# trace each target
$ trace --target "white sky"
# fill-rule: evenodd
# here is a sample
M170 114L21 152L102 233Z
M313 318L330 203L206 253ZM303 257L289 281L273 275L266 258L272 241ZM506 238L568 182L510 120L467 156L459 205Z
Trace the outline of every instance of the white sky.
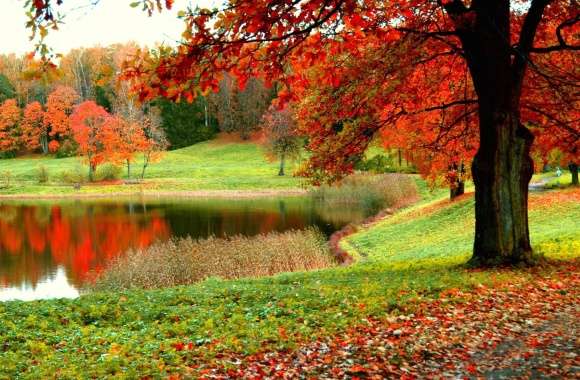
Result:
M164 42L170 44L177 40L183 30L183 22L175 17L179 9L185 9L190 2L194 5L209 7L217 1L213 0L176 0L172 11L157 12L150 18L140 7L132 8L128 5L134 0L102 0L93 8L78 8L79 6L88 4L90 0L65 0L62 9L66 15L65 22L58 31L51 31L47 39L48 44L58 53L65 53L70 49L83 46L88 47L96 45L104 46L118 42L134 41L140 44L152 46L157 42ZM28 39L30 31L25 28L26 19L24 6L25 0L0 0L3 4L0 10L0 53L12 53L23 54L33 50L33 43ZM72 8L77 8L72 11L66 11Z

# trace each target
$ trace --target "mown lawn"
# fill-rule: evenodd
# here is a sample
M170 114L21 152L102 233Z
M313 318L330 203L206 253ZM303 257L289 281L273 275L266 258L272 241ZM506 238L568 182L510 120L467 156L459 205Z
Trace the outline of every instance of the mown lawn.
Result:
M197 144L183 149L167 152L161 161L153 164L146 171L146 181L141 185L84 185L80 191L74 190L72 185L65 185L62 180L62 173L79 170L84 174L88 169L80 157L58 159L51 157L18 158L14 159L0 160L0 194L63 194L84 193L148 192L206 190L296 189L301 187L302 180L292 176L292 163L287 170L288 176L278 177L278 162L268 162L265 156L263 147L253 142L226 142L217 140ZM38 184L38 169L41 165L45 167L49 174L49 184ZM6 172L11 174L11 187L2 189ZM132 169L134 174L140 173L139 161ZM126 168L122 168L122 178L126 178Z
M85 378L115 376L131 378L150 376L154 378L180 373L194 376L217 359L227 364L228 352L250 353L275 349L291 349L302 343L340 332L350 325L361 323L365 318L412 312L414 303L434 297L449 288L470 289L479 285L500 282L511 276L531 276L530 272L494 270L482 271L467 270L461 264L468 258L471 245L473 221L473 199L469 195L453 203L436 199L423 202L346 239L343 244L361 258L355 265L306 273L289 273L268 278L231 281L211 279L197 285L163 290L88 295L76 300L64 300L0 303L0 378ZM552 259L570 259L579 255L580 189L570 189L533 194L531 198L531 232L536 249Z

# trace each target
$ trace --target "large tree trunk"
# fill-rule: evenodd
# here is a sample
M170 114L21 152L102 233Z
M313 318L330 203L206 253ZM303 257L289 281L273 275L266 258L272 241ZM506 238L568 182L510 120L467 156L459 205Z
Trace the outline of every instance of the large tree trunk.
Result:
M578 168L578 164L574 162L571 162L568 166L572 176L572 185L577 186L579 185Z
M480 146L471 166L475 188L475 237L472 264L480 266L513 264L531 261L532 255L528 223L528 186L533 173L533 162L529 154L533 139L531 132L521 124L519 111L523 83L528 63L529 52L533 44L536 30L548 1L533 1L521 28L517 54L510 44L511 26L510 0L476 0L468 9L462 1L447 2L445 7L455 21L477 97L479 122ZM464 15L473 14L473 23L465 22Z
M533 173L533 162L529 154L533 138L532 133L520 124L516 113L495 115L494 125L485 126L493 132L481 140L479 149L473 162L472 172L476 190L475 199L476 228L472 263L481 266L511 264L530 261L532 252L529 236L528 217L528 186Z

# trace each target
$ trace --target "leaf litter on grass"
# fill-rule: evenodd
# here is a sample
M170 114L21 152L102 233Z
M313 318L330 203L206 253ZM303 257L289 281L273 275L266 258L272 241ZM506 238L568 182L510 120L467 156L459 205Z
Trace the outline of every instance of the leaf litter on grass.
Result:
M194 369L196 375L206 379L288 379L292 378L343 379L372 379L393 378L410 379L473 378L509 379L546 378L578 378L580 374L577 333L579 325L578 291L580 279L576 262L551 263L548 267L520 270L499 269L498 273L511 275L509 280L502 280L491 286L481 285L470 291L449 288L433 299L419 299L407 304L395 314L382 318L368 318L338 334L302 344L295 350L262 352L248 356L225 354L211 363Z

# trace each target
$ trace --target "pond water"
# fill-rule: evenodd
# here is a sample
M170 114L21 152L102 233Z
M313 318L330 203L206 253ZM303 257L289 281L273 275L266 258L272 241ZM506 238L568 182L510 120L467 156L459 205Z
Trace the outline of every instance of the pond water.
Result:
M227 200L204 199L162 201L141 199L51 202L31 203L0 202L0 301L13 300L30 300L46 298L77 297L83 284L92 274L105 266L108 261L132 248L149 246L155 242L177 237L191 236L195 238L204 238L210 236L229 236L239 234L250 236L262 233L300 229L315 226L328 236L350 222L363 220L370 213L357 208L324 206L308 197L293 197L282 199Z

